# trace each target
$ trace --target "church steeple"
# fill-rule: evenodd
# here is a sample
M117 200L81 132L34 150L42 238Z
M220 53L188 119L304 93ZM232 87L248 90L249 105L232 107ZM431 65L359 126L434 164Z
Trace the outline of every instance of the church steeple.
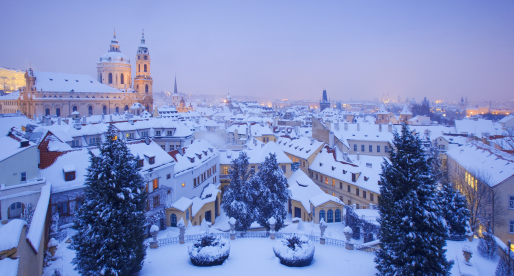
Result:
M114 33L113 37L111 41L109 52L120 52L120 47L118 43L118 39L117 41L116 36L115 30L114 28Z
M177 86L176 75L175 77L174 90L174 94L177 94L178 93Z

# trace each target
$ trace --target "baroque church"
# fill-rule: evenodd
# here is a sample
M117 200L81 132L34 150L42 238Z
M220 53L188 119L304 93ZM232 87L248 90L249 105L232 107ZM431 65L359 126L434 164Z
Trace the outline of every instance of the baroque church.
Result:
M21 112L30 118L38 116L53 116L66 117L70 115L86 116L116 113L121 113L128 111L133 104L140 103L150 114L153 109L153 82L150 71L150 54L145 42L144 31L136 55L136 75L132 81L132 71L130 60L122 53L115 32L109 47L109 51L101 57L97 65L97 79L87 75L32 71L31 67L25 73L26 86L21 92L17 102Z

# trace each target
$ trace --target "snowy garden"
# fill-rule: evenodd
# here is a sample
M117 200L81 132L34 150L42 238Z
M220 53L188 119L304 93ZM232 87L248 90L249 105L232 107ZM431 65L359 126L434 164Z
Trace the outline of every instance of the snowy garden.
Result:
M227 217L221 216L217 223L207 230L205 226L192 226L185 229L186 240L184 244L179 243L180 228L174 227L159 231L157 238L160 247L152 249L148 246L143 267L139 275L166 275L172 270L174 274L183 275L197 275L201 273L211 273L215 275L281 275L287 273L293 273L297 275L310 275L322 273L340 273L344 271L345 275L375 275L377 271L374 264L375 253L356 249L352 250L346 249L344 237L344 223L328 224L324 234L334 238L326 238L326 244L320 244L320 230L318 224L310 223L291 223L291 219L285 220L289 225L277 232L275 241L271 239L268 231L249 231L245 235L237 234L235 240L230 240L230 231L224 232L215 229L225 228L228 223ZM206 230L229 241L230 254L227 260L221 265L206 267L195 266L191 261L188 250L194 240L203 235ZM302 267L290 267L283 265L275 255L273 248L279 237L288 236L293 233L300 234L312 239L315 250L314 257L310 265ZM463 247L468 246L472 252L471 262L480 276L493 276L498 262L498 257L492 260L483 257L477 252L478 238L471 241L447 241L447 251L446 256L448 260L456 260L463 257ZM53 270L58 269L68 276L80 275L74 268L72 260L75 256L75 251L68 248L67 240L75 234L75 230L67 229L68 237L58 244L54 259L45 270L45 275L53 275ZM458 266L456 263L451 270L452 275L460 275ZM352 240L352 244L361 245L363 240ZM147 238L146 243L150 243L153 238Z
M107 201L102 193L86 188L86 194L89 198L80 210L74 229L68 228L58 243L53 239L49 245L54 257L48 257L44 275L53 275L56 269L67 275L95 275L99 274L116 275L165 275L171 273L183 275L195 275L206 272L218 275L253 275L285 273L308 275L318 273L357 275L415 275L494 275L500 259L505 257L497 253L498 244L504 252L509 250L485 232L479 242L471 230L468 212L463 198L448 184L436 190L436 180L420 148L419 142L404 127L401 138L395 134L398 153L390 152L392 163L385 164L379 209L380 218L377 227L360 219L351 206L345 207L344 221L327 224L322 217L319 223L305 222L298 218L292 219L285 209L288 196L287 180L280 170L274 155L270 155L257 171L248 170L248 160L244 154L232 166L230 187L223 196L222 212L213 225L204 220L196 226L181 219L174 228L160 229L154 224L150 229L150 236L145 241L143 208L146 195L137 188L142 181L136 175L127 182L121 178L118 184L108 184L98 178L128 177L129 169L138 168L135 161L113 162L109 158L121 156L110 152L126 151L125 147L114 139L102 150L107 158L92 160L98 165L89 170L88 180L92 185L98 185L112 198ZM119 184L124 197L113 191ZM107 166L112 166L124 174L119 174ZM124 220L134 221L131 225L123 224ZM512 269L512 264L508 263L505 271ZM409 172L399 174L398 169ZM402 193L401 201L395 198ZM506 272L497 275L512 275Z

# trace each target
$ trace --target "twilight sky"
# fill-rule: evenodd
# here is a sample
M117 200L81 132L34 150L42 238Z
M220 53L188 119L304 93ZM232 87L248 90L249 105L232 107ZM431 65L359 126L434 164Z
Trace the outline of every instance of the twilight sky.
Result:
M0 66L26 70L31 62L34 70L86 74L96 76L96 62L108 49L115 28L122 52L129 57L135 74L135 57L143 28L152 59L151 73L154 80L154 92L173 89L173 80L176 73L180 92L222 95L228 92L236 96L254 95L274 99L320 99L323 88L327 90L329 97L338 100L372 100L388 93L391 98L404 97L455 100L467 95L470 101L487 100L514 100L514 1L314 1L68 1L5 1L0 4L0 17L2 21L2 42L0 46Z

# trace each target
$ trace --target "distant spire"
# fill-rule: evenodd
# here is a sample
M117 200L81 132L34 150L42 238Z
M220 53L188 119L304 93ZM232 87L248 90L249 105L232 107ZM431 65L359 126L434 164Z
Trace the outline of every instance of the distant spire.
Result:
M144 28L142 31L142 33L141 44L145 44L144 32Z
M114 33L113 38L116 38L115 27L114 29Z
M177 85L176 76L175 74L175 79L174 90L174 94L177 94L178 93L177 89Z

